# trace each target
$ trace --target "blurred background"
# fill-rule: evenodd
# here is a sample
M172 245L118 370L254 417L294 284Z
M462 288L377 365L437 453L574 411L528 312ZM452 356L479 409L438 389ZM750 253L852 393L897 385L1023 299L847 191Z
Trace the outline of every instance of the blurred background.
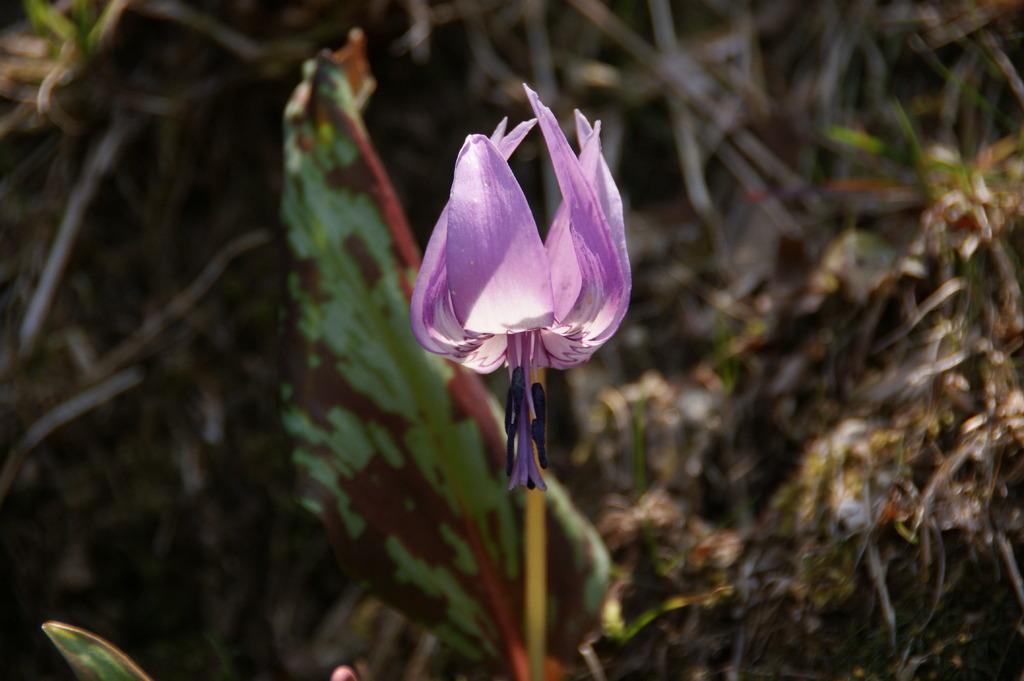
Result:
M1016 0L849 1L607 0L298 0L25 0L0 7L0 672L11 679L71 679L38 626L51 618L85 627L114 641L158 679L325 679L336 664L356 664L362 680L490 678L345 580L315 519L296 505L288 445L279 425L277 325L282 279L280 250L281 112L307 58L342 45L353 26L365 31L377 88L364 114L369 131L423 245L447 198L456 154L466 135L529 117L521 83L530 83L566 124L574 108L602 121L604 149L624 197L634 284L630 313L615 339L585 367L551 375L551 465L608 544L615 566L604 622L571 678L646 679L761 678L1019 679L1024 669L1024 503L1021 265L1024 218L1024 3ZM552 213L559 195L541 169L539 136L526 141L512 163L536 210Z

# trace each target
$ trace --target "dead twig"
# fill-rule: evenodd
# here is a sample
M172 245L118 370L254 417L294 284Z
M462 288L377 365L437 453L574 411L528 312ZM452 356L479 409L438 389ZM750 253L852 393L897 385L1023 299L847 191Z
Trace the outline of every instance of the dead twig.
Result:
M941 305L956 293L967 289L967 283L962 277L955 277L947 281L926 298L903 323L875 343L869 351L873 355L879 353L907 335L932 311Z
M558 90L555 79L554 64L552 56L551 46L544 19L546 11L546 0L526 0L523 5L523 17L534 76L541 98L553 102ZM560 202L561 198L553 168L545 164L542 171L543 177L546 213L549 218L554 216Z
M685 108L690 108L704 120L710 132L720 140L714 152L726 167L748 192L759 193L767 187L760 174L744 157L750 158L762 169L793 182L797 176L752 135L734 127L722 113L721 105L707 97L703 91L709 79L691 77L698 71L709 76L715 75L703 64L676 48L677 42L670 26L659 25L665 20L666 8L655 2L651 5L652 21L656 23L657 50L626 25L609 9L596 0L569 0L571 5L659 79L666 87L665 97L672 105L673 130L678 144L695 142L684 115ZM686 182L688 196L701 216L708 224L714 241L721 221L705 195L709 195L703 176L703 162L691 152L680 152L680 161ZM769 197L764 203L765 212L783 234L800 234L799 225L777 199ZM679 67L680 60L685 60L686 68ZM673 59L666 58L670 53Z
M140 367L132 367L114 375L58 405L34 422L9 451L0 475L0 506L14 482L28 454L56 429L139 384L145 375Z
M938 568L931 606L926 616L920 621L915 624L912 632L905 644L900 659L899 668L905 672L910 669L910 678L921 661L911 657L911 653L918 648L917 643L938 610L942 595L945 593L946 567L946 556L941 531L930 519L922 535L922 546L930 546L930 537L934 536L937 545ZM930 567L930 556L925 564Z
M213 283L218 279L232 260L240 254L269 242L271 237L267 230L257 229L236 237L220 249L191 283L174 297L163 309L147 318L134 332L105 355L98 363L93 373L97 375L103 375L111 373L130 361L138 358L145 348L168 326L185 315L208 290Z
M394 660L397 642L399 637L408 624L408 620L397 612L386 607L381 619L376 636L374 648L370 655L368 673L363 675L373 679L381 679L385 665Z
M697 213L707 225L712 245L716 253L723 252L722 237L722 218L713 202L704 171L703 143L697 133L692 113L678 98L671 97L668 102L679 163L682 171L687 196Z
M403 672L403 680L408 681L417 681L428 677L428 663L439 647L439 639L429 632L425 631L420 634L419 639Z
M889 635L889 642L891 649L896 647L896 618L895 613L885 580L886 567L882 565L877 546L874 542L868 542L866 556L866 563L880 600L880 605Z
M579 651L584 660L587 667L594 681L607 681L607 677L600 660L590 643L585 642L579 646Z
M1010 59L1000 45L998 41L991 31L986 30L981 32L982 42L989 51L998 68L1002 73L1015 97L1023 113L1024 111L1024 81Z
M411 25L407 31L395 44L396 52L400 54L409 52L416 63L422 64L429 61L431 49L430 42L434 24L430 5L424 0L405 0L403 4L411 21Z
M469 48L473 56L473 63L496 82L503 83L514 82L516 78L514 71L504 62L494 49L488 36L488 28L471 0L455 0L466 29L465 33Z
M133 11L152 17L176 22L210 38L216 44L246 62L254 62L265 56L266 48L248 37L218 22L211 16L190 6L176 0L137 0L131 4Z
M706 224L712 245L716 253L722 253L722 219L711 198L704 171L705 157L692 114L681 98L669 96L668 103L679 164L684 178L687 195L696 212ZM672 53L677 49L678 43L670 6L663 0L649 0L648 6L657 46L663 53Z
M32 296L19 331L19 355L24 356L30 352L42 327L64 272L74 244L80 231L86 210L97 192L100 182L116 163L124 144L137 131L140 123L138 119L126 119L122 116L114 116L107 130L90 151L85 161L79 180L71 191L65 211L38 285Z
M1024 584L1019 567L1013 553L1013 549L1005 533L1000 531L995 533L995 541L1008 573L1017 599L1023 613L1024 611Z
M966 461L971 452L971 448L965 446L959 448L955 454L943 460L942 464L933 474L923 492L912 529L916 533L931 512L931 508L940 486L947 483ZM974 418L981 418L983 423L988 420L983 414Z

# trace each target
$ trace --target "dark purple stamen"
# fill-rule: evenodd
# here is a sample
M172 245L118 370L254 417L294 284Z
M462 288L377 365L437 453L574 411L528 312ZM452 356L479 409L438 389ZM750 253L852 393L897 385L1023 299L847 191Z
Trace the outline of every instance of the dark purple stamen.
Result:
M507 438L506 469L506 475L511 477L515 453L515 439L519 415L525 393L525 373L522 367L516 367L512 373L506 405L505 420L505 430Z
M532 439L536 446L539 464L542 469L546 469L548 464L546 455L545 440L546 414L546 403L544 390L541 383L533 383L531 388L535 417L531 425L531 431Z

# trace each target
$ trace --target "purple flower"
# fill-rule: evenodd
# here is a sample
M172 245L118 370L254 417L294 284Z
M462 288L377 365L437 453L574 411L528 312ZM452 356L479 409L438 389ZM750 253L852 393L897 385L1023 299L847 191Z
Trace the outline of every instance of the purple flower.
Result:
M564 369L581 364L618 329L627 308L631 284L621 199L600 149L600 121L593 126L577 111L576 126L581 152L576 157L553 115L530 88L524 86L536 119L522 123L506 135L504 120L490 137L470 134L457 158L450 198L430 238L411 300L411 323L415 337L424 348L484 374L506 363L510 370L510 381L504 421L508 444L506 469L511 489L517 484L546 489L529 443L537 443L540 468L547 467L544 445L544 393L540 383L529 384L532 368L549 367ZM539 122L563 198L543 243L528 203L507 162L524 137Z

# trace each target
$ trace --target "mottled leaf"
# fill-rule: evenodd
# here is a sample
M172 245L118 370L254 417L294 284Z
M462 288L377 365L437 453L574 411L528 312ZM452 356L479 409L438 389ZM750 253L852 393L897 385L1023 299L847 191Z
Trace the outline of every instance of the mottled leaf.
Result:
M149 677L125 654L107 641L87 631L70 625L52 621L41 625L44 631L70 666L80 681L151 681Z
M522 629L522 495L506 491L503 438L492 399L479 377L425 351L414 341L409 322L409 298L420 256L388 178L366 134L350 80L352 73L367 72L360 53L349 46L341 57L327 53L310 62L285 114L285 186L283 206L289 256L283 337L285 424L296 443L294 459L302 477L302 502L323 520L344 570L387 603L430 628L465 657L501 659L516 678L526 674ZM577 513L556 483L548 493L549 663L560 665L570 658L599 611L607 580L607 555L591 525Z

